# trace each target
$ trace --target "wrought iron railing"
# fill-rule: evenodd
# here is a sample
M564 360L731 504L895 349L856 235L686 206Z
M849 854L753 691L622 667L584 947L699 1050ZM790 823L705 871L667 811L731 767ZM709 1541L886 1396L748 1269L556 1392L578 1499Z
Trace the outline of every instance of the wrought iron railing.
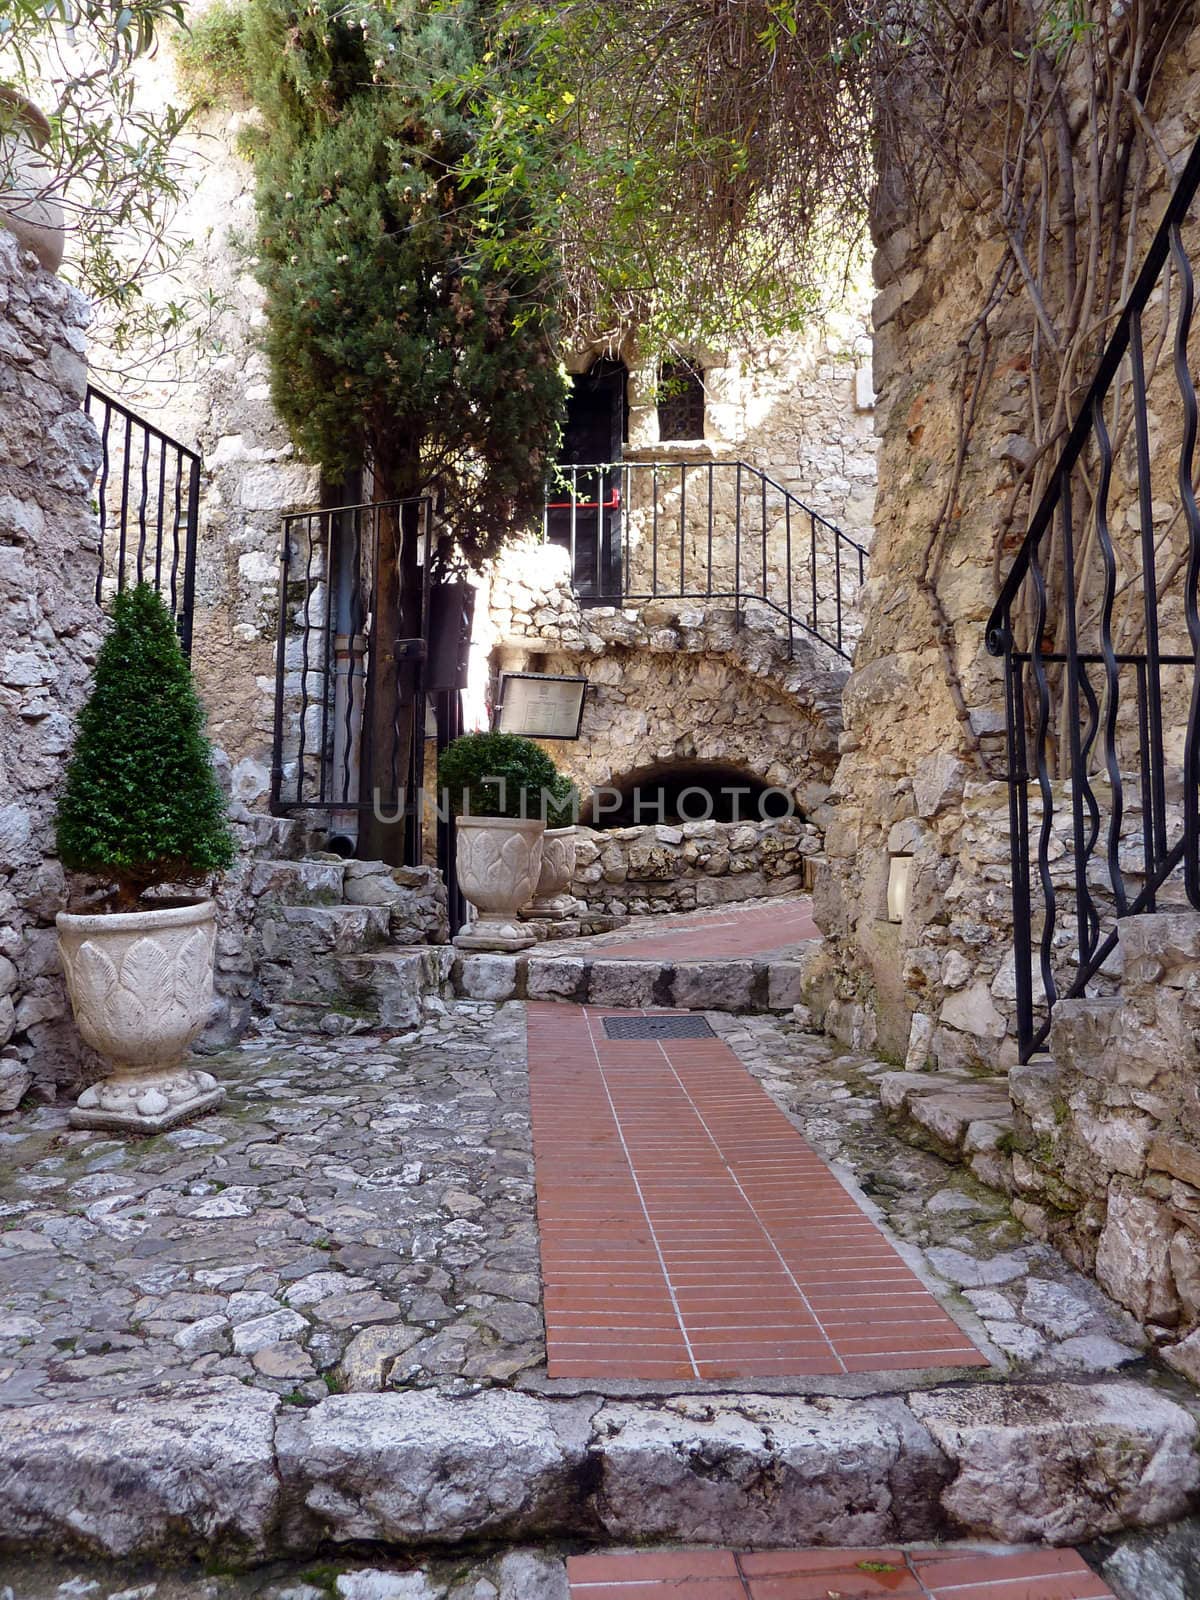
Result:
M1193 149L988 623L988 647L1005 665L1016 1006L1020 1053L1025 1061L1046 1042L1056 1001L1095 992L1110 980L1122 919L1174 904L1200 908L1200 517L1195 494L1197 418L1193 341L1194 283L1184 231L1200 182L1200 143Z
M798 634L809 634L849 660L857 637L857 596L866 576L867 550L771 476L743 461L672 462L627 460L609 464L560 467L544 511L543 538L568 550L573 583L584 604L637 605L660 599L731 600L738 624L756 607L771 615L786 632L789 656Z
M194 612L201 459L199 455L95 387L86 388L85 409L97 427L103 452L96 490L100 543L95 589L98 604L110 590L120 591L130 584L148 580L163 596L176 620L183 649L190 655Z

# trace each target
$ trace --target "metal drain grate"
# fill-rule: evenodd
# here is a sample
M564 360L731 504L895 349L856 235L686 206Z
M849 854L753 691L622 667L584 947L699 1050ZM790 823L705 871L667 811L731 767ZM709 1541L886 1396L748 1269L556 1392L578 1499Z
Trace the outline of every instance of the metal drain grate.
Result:
M668 1016L618 1017L605 1017L603 1021L606 1034L610 1039L621 1040L689 1039L715 1037L715 1032L704 1017L695 1015L672 1015Z

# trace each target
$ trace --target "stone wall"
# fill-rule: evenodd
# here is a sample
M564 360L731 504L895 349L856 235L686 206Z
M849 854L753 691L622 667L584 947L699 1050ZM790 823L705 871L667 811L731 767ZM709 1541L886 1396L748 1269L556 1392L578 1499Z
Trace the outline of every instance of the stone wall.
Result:
M105 381L125 404L203 456L192 667L208 712L210 736L230 758L233 797L263 810L269 790L282 525L285 514L317 504L320 493L319 473L299 460L270 400L268 363L260 346L263 294L253 276L254 193L252 168L237 152L237 142L252 114L224 109L201 112L181 138L192 180L177 225L194 242L181 287L190 294L211 293L214 311L207 324L188 329L187 361L114 359L123 376ZM142 73L139 94L157 104L176 98L169 40L163 40L150 72Z
M762 823L722 823L712 820L685 823L678 827L660 825L599 830L582 827L578 830L576 872L570 891L592 914L660 914L801 891L808 884L809 864L821 849L820 829L795 817Z
M86 1064L84 1048L74 1030L57 953L54 917L67 904L64 873L54 854L52 817L72 738L72 722L83 700L102 635L102 618L93 598L98 531L88 500L100 458L95 430L80 409L86 379L84 331L89 315L81 298L22 251L11 233L0 227L0 1112L13 1109L28 1090L51 1095L56 1084L75 1081Z
M990 322L994 371L966 459L937 570L927 569L927 552L952 482L958 439L960 340L984 301L1004 248L991 195L976 192L969 201L931 186L918 212L885 175L874 222L876 283L874 372L881 447L872 567L862 600L863 630L843 702L844 730L826 837L827 866L818 873L815 914L827 937L824 1003L837 1034L895 1058L1012 1060L1011 1032L1004 1002L993 1016L976 986L993 984L996 940L1012 938L1003 875L1007 858L1007 821L1001 803L970 787L1000 778L1006 766L1001 665L985 652L985 624L996 594L995 553L1031 426L1027 371L1033 316L1027 296L1015 290L997 306ZM1200 124L1200 40L1194 32L1165 75L1156 112L1170 156L1182 163ZM893 922L886 912L893 857L914 854L916 876L905 917ZM965 1017L957 982L964 959L973 967L966 986L981 1003L972 1009L977 1032L950 1026L950 1017ZM990 811L987 874L975 860L972 836L981 826L980 804ZM1161 212L1167 180L1157 171L1144 235ZM1125 538L1130 525L1119 484L1112 500L1113 525ZM965 703L966 727L949 685L946 658L952 663ZM1157 400L1151 422L1155 440L1172 436ZM1132 814L1126 844L1136 845Z

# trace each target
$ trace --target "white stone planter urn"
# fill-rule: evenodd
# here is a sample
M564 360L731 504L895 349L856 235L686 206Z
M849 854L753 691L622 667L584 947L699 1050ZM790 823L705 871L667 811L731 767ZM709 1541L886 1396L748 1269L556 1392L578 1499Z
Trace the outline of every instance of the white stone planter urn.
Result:
M0 85L0 222L14 233L24 248L31 250L45 269L55 273L62 262L65 246L65 224L63 206L50 190L56 178L53 169L40 152L52 136L50 124L41 109L13 90Z
M56 918L60 948L75 1019L83 1040L111 1063L111 1075L83 1091L69 1116L73 1126L143 1133L159 1133L222 1103L225 1093L211 1074L184 1063L184 1057L208 1020L212 999L216 934L215 903L208 899L194 903L106 915L61 913Z
M543 838L542 864L533 901L520 913L525 920L564 920L575 908L575 902L568 892L575 873L577 835L575 825L547 830Z
M466 899L479 911L479 919L456 936L455 946L471 950L516 951L535 943L534 935L520 925L519 914L536 893L542 868L545 825L542 820L462 816L457 819L457 869L459 885Z

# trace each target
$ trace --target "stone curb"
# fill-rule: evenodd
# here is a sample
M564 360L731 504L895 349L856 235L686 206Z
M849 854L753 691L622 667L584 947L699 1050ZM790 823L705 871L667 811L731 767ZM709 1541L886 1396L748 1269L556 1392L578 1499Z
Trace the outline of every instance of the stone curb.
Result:
M796 960L720 960L681 962L531 954L507 955L489 953L457 957L451 977L456 995L469 999L502 1002L513 998L632 1008L654 1007L738 1013L789 1012L802 1001L803 964Z
M0 1412L0 1549L179 1561L219 1554L227 1564L314 1553L323 1545L361 1541L405 1549L543 1537L754 1545L886 1545L952 1534L1013 1542L1035 1537L1070 1543L1181 1516L1200 1487L1196 1420L1182 1405L1135 1382L955 1385L899 1397L856 1400L755 1395L675 1396L655 1402L543 1399L499 1389L457 1399L429 1391L333 1396L304 1412L285 1409L278 1397L230 1382L176 1392L168 1397L34 1406Z

